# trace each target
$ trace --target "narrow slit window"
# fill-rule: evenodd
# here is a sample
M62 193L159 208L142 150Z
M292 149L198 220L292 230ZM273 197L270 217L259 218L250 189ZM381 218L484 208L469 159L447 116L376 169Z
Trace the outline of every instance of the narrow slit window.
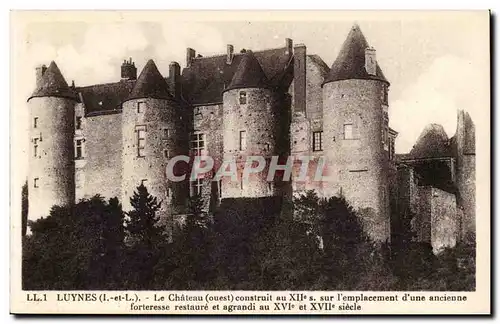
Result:
M34 117L33 122L33 128L37 128L38 126L38 117Z
M76 117L75 128L78 130L82 129L82 117L80 116L78 116Z
M34 188L39 188L39 178L34 178Z
M36 138L34 139L33 140L33 153L34 157L38 157L39 155L39 150L38 139Z
M163 139L166 140L170 138L170 129L166 128L164 128L163 131Z
M83 140L81 139L77 140L76 139L75 146L75 157L76 159L80 159L83 158Z
M146 136L146 132L145 128L138 128L136 129L137 133L137 156L140 157L144 157L145 155Z

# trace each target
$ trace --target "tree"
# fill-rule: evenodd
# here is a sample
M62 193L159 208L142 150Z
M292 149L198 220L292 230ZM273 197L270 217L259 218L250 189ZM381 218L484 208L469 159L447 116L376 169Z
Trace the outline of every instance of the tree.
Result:
M111 219L119 219L121 212L108 205L98 194L90 199L83 199L79 203L68 206L53 206L49 215L30 224L32 234L23 239L23 289L32 289L63 290L93 289L106 288L110 286L116 287L121 283L112 280L117 276L112 272L120 269L106 267L116 261L105 252L118 249L120 244L119 238L113 241L105 239L105 232L110 230L106 223ZM119 233L119 228L112 230Z
M157 214L161 207L161 202L158 202L156 197L150 195L146 187L142 183L134 193L130 200L133 210L127 213L128 217L126 221L127 238L128 246L126 260L124 265L128 275L124 280L124 284L130 289L151 289L154 285L154 276L155 268L162 254L162 249L167 239L165 233L165 226L160 224L160 216Z
M215 277L212 249L213 236L211 223L206 212L203 209L203 199L199 196L194 196L189 199L188 211L181 229L174 238L172 246L173 250L174 268L176 269L172 272L171 283L174 289L205 289Z

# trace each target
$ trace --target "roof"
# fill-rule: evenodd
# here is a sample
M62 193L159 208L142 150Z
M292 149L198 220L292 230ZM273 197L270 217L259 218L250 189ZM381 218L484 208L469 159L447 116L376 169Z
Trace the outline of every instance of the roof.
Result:
M370 47L367 41L358 25L354 25L350 31L340 50L339 54L333 64L328 75L323 84L335 81L354 79L379 80L388 83L377 61L376 75L372 75L368 74L365 68L365 49Z
M75 100L78 100L77 94L74 90L69 87L67 83L55 62L51 61L50 65L45 71L37 87L33 93L28 100L34 97L45 97L50 96L67 98Z
M125 80L115 83L101 84L76 88L77 91L81 93L83 102L85 107L85 115L94 115L111 113L119 111L121 108L121 103L127 99L136 82L135 80Z
M244 57L244 53L235 53L231 64L226 63L227 54L205 57L198 57L193 59L191 66L183 69L182 74L182 78L183 82L182 89L183 98L191 104L195 104L222 103L222 93L231 82L241 61ZM286 47L253 52L271 86L281 86L284 78L291 83L291 79L285 77L290 70L288 69L291 59Z
M233 77L230 84L224 91L233 89L246 88L269 88L269 81L266 76L261 66L258 61L254 55L252 51L247 51L243 56Z
M414 159L432 158L447 157L452 157L453 155L451 148L450 142L444 129L442 125L436 124L431 124L426 126L417 140L416 144L413 147L409 154L409 158Z
M173 98L169 91L169 87L166 81L159 71L154 61L150 59L146 64L143 69L138 78L129 96L126 100L141 98L170 99L174 99Z

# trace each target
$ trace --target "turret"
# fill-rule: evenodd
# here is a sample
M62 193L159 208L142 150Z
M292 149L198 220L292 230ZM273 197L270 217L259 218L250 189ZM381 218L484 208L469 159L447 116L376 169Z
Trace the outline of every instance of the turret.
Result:
M330 179L328 184L323 184L324 196L344 195L354 208L358 210L367 231L371 238L377 241L384 241L390 238L390 225L387 169L389 144L388 131L388 111L387 94L389 83L384 76L376 60L375 50L369 46L359 27L355 24L350 31L330 71L323 84L323 144L326 162L326 173Z
M462 213L461 224L461 239L465 239L470 235L475 235L476 227L475 223L476 217L476 206L475 201L476 189L475 168L476 164L475 153L475 126L468 112L461 110L458 112L456 138L457 175L458 199L459 207Z
M238 181L233 181L228 177L222 178L222 198L249 197L262 197L279 195L280 189L276 181L267 179L269 163L272 157L280 155L285 151L283 134L287 131L282 104L283 96L272 88L259 62L251 51L246 51L228 87L223 92L223 141L224 161L234 160L238 168ZM244 166L248 156L254 156L265 157L265 167L260 173L252 174L248 177L248 181L242 180Z
M166 176L166 168L168 161L176 155L187 154L184 149L187 147L184 140L185 132L182 128L181 111L179 104L170 92L168 84L153 61L149 60L140 74L128 98L122 105L122 164L122 201L125 212L131 209L130 198L139 185L144 184L152 195L158 198L162 203L160 215L163 222L168 223L170 215L177 213L176 208L183 204L183 199L187 196L185 182L170 182Z
M30 142L29 157L29 205L28 220L34 220L48 216L52 205L67 205L75 202L74 176L75 172L74 161L74 111L77 100L77 95L68 85L55 62L51 62L48 68L44 66L37 69L37 83L36 88L28 100L30 116L29 138Z

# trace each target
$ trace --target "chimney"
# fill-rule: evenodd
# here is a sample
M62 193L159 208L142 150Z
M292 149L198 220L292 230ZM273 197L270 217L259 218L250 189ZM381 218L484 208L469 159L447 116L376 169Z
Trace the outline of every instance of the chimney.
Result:
M121 66L121 79L124 80L136 80L137 76L137 67L136 69L135 64L132 60L132 58L129 58L129 61L125 60L124 61Z
M234 56L234 49L233 45L229 44L227 46L227 57L226 62L229 66L231 64Z
M181 92L180 71L180 67L179 63L175 62L171 62L169 65L169 76L170 84L169 84L171 92L176 99L179 99L181 96Z
M46 65L36 66L36 88L42 87L41 86L42 82L42 78L44 74L47 69Z
M365 49L365 69L368 74L376 76L377 65L376 56L376 51L373 47L369 47Z
M289 38L285 38L286 55L291 56L293 52L293 40Z
M186 53L186 67L190 67L193 60L195 58L196 52L195 50L191 48L187 48Z
M295 112L300 112L305 114L306 110L306 56L307 50L305 44L298 44L294 46L294 71L293 110Z

